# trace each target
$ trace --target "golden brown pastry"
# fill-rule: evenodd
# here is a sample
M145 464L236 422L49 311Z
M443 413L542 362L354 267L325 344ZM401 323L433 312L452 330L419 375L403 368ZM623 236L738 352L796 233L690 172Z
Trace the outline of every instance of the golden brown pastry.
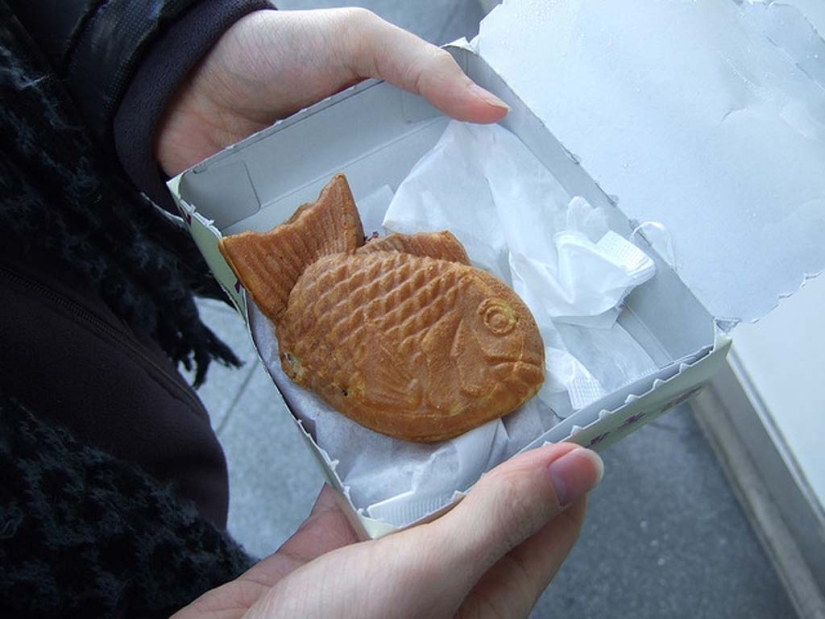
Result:
M513 291L490 275L478 269L448 261L395 252L378 252L364 255L334 255L321 258L303 272L290 296L288 308L277 330L282 368L295 382L314 391L338 411L370 429L395 437L419 441L446 440L514 410L537 392L544 378L544 347L531 313Z
M453 234L448 231L433 233L418 233L410 235L395 233L369 240L366 244L356 250L356 253L371 253L379 251L395 251L419 256L437 258L454 262L470 265L470 260L463 246Z
M537 393L544 379L544 345L532 315L514 291L489 274L470 265L463 248L452 234L393 235L369 241L364 247L360 222L354 225L350 208L351 195L339 187L334 194L346 204L332 205L326 188L315 205L306 205L285 224L264 235L243 234L225 239L221 247L246 290L275 326L282 368L294 382L314 391L338 411L364 426L396 438L418 441L437 441L451 438L511 412ZM319 219L334 230L317 230ZM340 174L333 179L334 184L347 183ZM346 238L337 241L337 230Z
M223 238L219 241L219 249L227 262L261 311L276 324L285 310L290 291L305 268L323 255L352 251L364 244L364 235L361 220L344 174L337 174L324 188L316 202L303 205L284 223L265 233L245 232Z

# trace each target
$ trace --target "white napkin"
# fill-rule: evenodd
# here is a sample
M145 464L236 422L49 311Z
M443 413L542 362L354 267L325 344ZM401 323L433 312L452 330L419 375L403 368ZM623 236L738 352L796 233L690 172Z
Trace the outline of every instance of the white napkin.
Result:
M631 381L656 366L616 321L621 303L632 287L653 275L653 263L642 251L608 227L605 215L581 198L573 198L517 138L501 126L481 126L452 122L432 151L423 157L396 191L380 227L378 223L392 191L385 187L369 196L355 196L368 234L377 229L409 233L449 230L463 243L473 263L512 285L533 312L545 343L547 375L542 392L519 410L450 441L434 444L418 444L397 440L369 431L332 410L313 394L293 384L281 371L272 330L253 306L250 311L253 335L273 377L293 410L331 459L355 506L365 514L401 526L411 523L449 503L457 493L466 490L485 472L521 450L568 415L603 396L623 380Z

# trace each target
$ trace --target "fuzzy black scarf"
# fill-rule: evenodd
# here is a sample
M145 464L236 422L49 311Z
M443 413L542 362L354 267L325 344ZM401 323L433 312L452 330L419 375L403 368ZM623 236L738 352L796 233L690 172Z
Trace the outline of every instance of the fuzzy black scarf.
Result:
M0 490L0 611L1 617L119 617L161 618L173 613L207 591L238 577L254 563L237 543L203 519L192 506L181 503L168 488L135 466L73 440L67 431L33 415L0 390L0 466L4 478Z
M93 141L59 80L54 75L14 16L0 14L0 219L0 228L30 249L46 252L76 270L120 317L136 328L151 334L173 361L189 369L196 367L195 386L202 384L211 359L229 365L240 365L236 356L200 320L192 292L216 297L222 294L188 234L161 213L127 181L117 164Z

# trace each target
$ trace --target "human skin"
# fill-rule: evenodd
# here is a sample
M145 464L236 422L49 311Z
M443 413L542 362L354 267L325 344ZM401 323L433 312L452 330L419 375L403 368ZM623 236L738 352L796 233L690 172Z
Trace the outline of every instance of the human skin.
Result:
M595 452L570 444L556 444L532 450L503 463L483 477L454 509L434 521L375 540L359 542L331 489L324 487L308 519L278 551L266 558L236 580L207 593L176 614L173 619L273 618L277 617L379 619L394 617L433 619L452 617L526 618L572 548L582 526L586 508L586 493L601 480L602 464Z
M586 509L586 493L602 479L602 462L595 453L568 443L537 448L507 461L486 474L454 509L432 522L373 541L360 542L329 488L324 488L307 520L279 550L235 580L207 593L176 614L175 618L350 617L356 618L526 617L577 540ZM164 114L155 143L155 155L164 172L171 176L271 123L367 77L380 78L423 97L450 117L477 123L498 122L508 111L507 105L469 80L447 53L359 8L318 11L263 11L250 14L230 28L180 87Z
M399 87L422 96L451 117L477 123L497 122L509 111L506 104L474 83L465 75L447 52L430 44L362 9L332 9L313 11L259 11L244 17L228 30L182 85L161 120L155 145L156 158L167 175L173 176L223 148L271 124L348 86L370 77L383 79Z

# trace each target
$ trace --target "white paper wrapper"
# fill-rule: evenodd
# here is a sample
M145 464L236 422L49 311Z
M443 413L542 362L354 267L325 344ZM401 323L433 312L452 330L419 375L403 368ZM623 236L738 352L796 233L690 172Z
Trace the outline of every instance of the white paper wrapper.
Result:
M253 335L271 374L293 410L333 461L354 505L368 515L400 527L409 524L448 504L458 492L465 491L485 472L523 448L575 410L656 369L651 359L617 322L621 303L633 287L653 276L653 263L642 251L607 226L607 218L581 198L572 198L515 136L499 126L480 126L451 122L436 147L417 164L395 193L383 219L383 229L407 233L449 230L464 244L473 263L512 285L532 310L545 341L548 372L542 392L518 411L448 442L418 445L377 434L339 415L314 395L293 384L280 369L276 341L268 322L252 306L250 318ZM392 192L387 187L369 196L355 196L371 234L375 228Z

